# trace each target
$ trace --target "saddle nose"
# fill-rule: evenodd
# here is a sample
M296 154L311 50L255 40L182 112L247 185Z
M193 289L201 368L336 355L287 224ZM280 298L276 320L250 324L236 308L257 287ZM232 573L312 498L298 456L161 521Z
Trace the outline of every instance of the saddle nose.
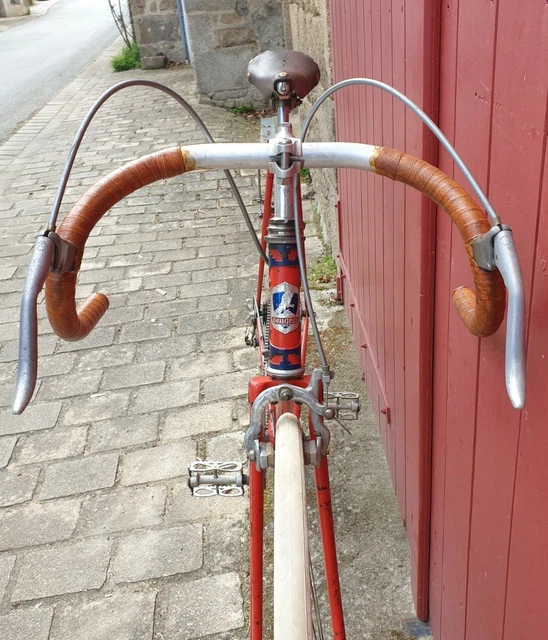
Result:
M265 99L276 98L276 84L281 81L288 82L291 86L292 92L300 101L318 84L320 77L320 70L315 61L308 55L297 51L275 50L269 50L260 54L251 60L249 64L247 77L250 83L257 87Z

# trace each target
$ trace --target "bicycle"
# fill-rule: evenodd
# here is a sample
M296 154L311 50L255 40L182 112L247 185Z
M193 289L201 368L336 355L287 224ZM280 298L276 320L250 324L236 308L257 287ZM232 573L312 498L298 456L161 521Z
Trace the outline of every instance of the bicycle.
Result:
M307 283L299 177L300 169L326 167L365 169L417 188L448 212L464 239L475 283L475 293L462 287L453 292L455 305L469 331L479 337L491 335L499 328L505 313L507 287L509 294L507 357L507 386L512 405L522 407L525 397L523 345L523 287L511 230L503 224L443 134L427 116L399 92L376 81L365 79L341 82L320 98L305 121L300 138L294 138L288 115L317 84L320 70L311 58L297 52L276 51L262 53L249 64L249 79L277 110L277 134L268 144L210 144L173 148L141 158L107 176L81 198L57 229L56 223L63 192L81 140L92 117L109 96L128 85L143 84L163 90L189 109L184 100L165 87L146 81L130 81L116 86L99 99L82 125L66 165L47 229L37 239L25 286L21 310L20 356L14 413L21 413L31 399L37 375L37 298L45 282L47 314L56 334L68 341L80 340L89 334L107 310L109 301L104 294L95 294L77 309L76 282L87 238L98 220L117 202L145 184L200 169L267 169L261 233L258 239L247 216L247 222L260 255L257 286L252 304L246 341L259 350L261 374L249 382L250 425L244 437L250 463L247 475L240 464L202 461L189 465L189 486L194 495L243 495L244 486L249 485L251 537L250 560L250 638L262 639L264 490L266 472L274 466L274 637L281 640L314 637L304 474L305 463L314 467L333 634L335 638L346 637L337 564L327 455L331 436L325 420L338 421L359 412L359 400L354 395L331 391L332 372L323 350ZM402 152L355 143L308 143L304 142L311 118L324 99L350 82L360 82L384 89L411 108L435 134L465 174L488 213L491 224L463 188L434 167ZM321 366L306 374L306 338L311 326ZM308 415L308 436L303 427L300 409L305 405ZM262 301L266 262L269 275L267 300Z

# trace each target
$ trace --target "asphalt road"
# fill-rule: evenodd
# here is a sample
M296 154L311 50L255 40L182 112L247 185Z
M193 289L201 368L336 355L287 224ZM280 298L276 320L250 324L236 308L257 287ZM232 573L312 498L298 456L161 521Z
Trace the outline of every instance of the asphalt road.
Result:
M34 112L50 100L117 38L118 34L106 0L61 0L44 15L29 20L0 32L0 141L4 140Z

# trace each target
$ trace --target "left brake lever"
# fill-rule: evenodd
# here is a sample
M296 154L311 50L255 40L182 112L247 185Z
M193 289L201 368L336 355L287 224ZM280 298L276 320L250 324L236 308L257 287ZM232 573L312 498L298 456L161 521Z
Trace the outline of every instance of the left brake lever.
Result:
M55 253L55 241L46 235L39 235L36 239L35 245L29 265L23 290L20 313L19 348L17 376L15 394L12 410L12 414L19 415L25 410L33 395L37 380L38 340L37 300L51 269Z

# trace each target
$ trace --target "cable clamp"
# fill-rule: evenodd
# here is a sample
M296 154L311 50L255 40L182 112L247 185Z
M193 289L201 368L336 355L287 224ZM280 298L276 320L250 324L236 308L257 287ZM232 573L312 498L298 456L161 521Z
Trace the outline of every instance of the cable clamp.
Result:
M50 231L47 235L53 241L55 246L53 262L51 269L52 272L60 274L77 270L81 259L81 253L77 245L59 236L56 232Z
M484 234L475 239L470 243L472 248L474 260L480 268L490 271L495 271L497 268L495 256L495 237L502 231L512 231L510 226L502 224L496 224Z

